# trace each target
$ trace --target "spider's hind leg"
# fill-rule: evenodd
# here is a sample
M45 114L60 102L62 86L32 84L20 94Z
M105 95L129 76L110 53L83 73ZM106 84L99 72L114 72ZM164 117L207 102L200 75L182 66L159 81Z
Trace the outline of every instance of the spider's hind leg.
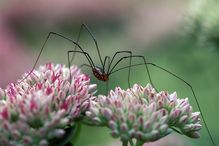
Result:
M140 64L135 64L131 66L132 67L142 65L150 65L162 70L168 73L184 83L184 84L188 86L192 92L193 96L198 107L198 109L200 112L201 116L203 120L204 125L206 128L208 134L210 138L210 142L211 141L213 146L217 146L216 145L210 131L208 127L202 111L199 103L195 93L192 86L190 85L192 84L190 84L182 78L168 70L164 68L153 63L138 63ZM130 68L130 66L127 66L116 70L111 73L111 74L124 69L129 68Z

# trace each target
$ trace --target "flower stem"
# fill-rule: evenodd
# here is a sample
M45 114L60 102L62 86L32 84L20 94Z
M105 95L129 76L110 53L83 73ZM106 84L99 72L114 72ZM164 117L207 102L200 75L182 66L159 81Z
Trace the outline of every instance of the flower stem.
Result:
M143 146L144 142L137 140L137 141L135 146Z
M131 138L129 141L129 142L131 146L135 146Z
M128 141L122 141L122 146L128 146Z

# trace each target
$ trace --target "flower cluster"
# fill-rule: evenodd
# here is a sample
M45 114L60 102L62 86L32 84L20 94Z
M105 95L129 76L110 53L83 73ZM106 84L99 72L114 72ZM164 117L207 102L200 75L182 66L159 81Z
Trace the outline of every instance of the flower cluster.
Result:
M147 142L155 141L169 134L174 130L180 133L188 136L192 138L198 138L201 127L200 122L200 112L193 112L187 98L183 99L178 99L175 92L171 94L164 91L157 93L155 89L149 84L145 87L135 84L132 88L125 90L118 87L113 91L111 90L108 96L100 95L96 97L92 95L96 92L96 85L90 83L90 78L86 75L81 73L77 67L73 66L69 69L63 65L55 65L51 64L40 66L38 70L33 70L28 76L24 73L24 78L17 83L8 85L6 89L0 89L0 145L9 146L48 146L54 143L54 139L63 138L70 127L74 128L75 120L83 115L82 120L88 124L101 126L105 126L111 129L111 133L113 137L120 137L124 145L133 143L132 139L137 139L136 146L140 146Z
M16 84L10 84L5 90L1 89L0 94L0 145L9 146L45 146L49 145L49 140L61 137L65 134L65 127L74 124L74 119L78 117L81 113L85 111L89 105L88 99L96 92L96 85L90 84L90 80L88 76L81 73L77 67L73 66L69 69L63 65L46 64L48 65L42 66L37 70L34 70L28 77Z
M149 84L145 87L135 84L133 87L127 90L123 90L118 87L114 91L110 91L108 96L99 95L95 100L96 101L91 101L91 105L89 109L86 113L87 118L86 120L91 124L93 124L110 127L112 136L116 137L120 137L122 141L128 141L134 138L143 143L157 140L169 134L173 130L177 129L177 131L190 137L195 138L199 137L198 131L201 129L199 112L192 112L192 108L189 103L187 98L185 99L178 99L176 93L169 94L163 91L158 94L153 87Z

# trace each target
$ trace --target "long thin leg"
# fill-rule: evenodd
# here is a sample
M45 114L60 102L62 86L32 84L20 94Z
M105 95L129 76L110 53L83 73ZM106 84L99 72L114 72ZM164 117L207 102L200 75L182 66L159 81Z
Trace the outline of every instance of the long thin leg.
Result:
M71 52L76 53L82 53L86 56L87 54L88 56L90 55L86 52L79 51L73 50L71 50L67 52L68 56L68 61L69 73L70 71L70 64L71 66L70 59L70 53L73 53ZM91 63L89 60L88 58L88 60L90 64L91 65L87 64L83 64L78 67L81 68L85 66L91 68L92 70L94 66L95 67L92 60L91 59ZM90 97L88 97L86 98L81 101L81 106L85 101L89 100ZM71 82L71 78L72 80L71 74L70 72L70 84Z
M104 66L103 71L105 71L106 61L107 63L107 67L109 68L110 63L111 61L110 56L106 56L104 60ZM109 81L110 80L106 81L106 94L108 92L109 86Z
M68 51L68 53L81 53L84 54L85 56L86 57L91 67L94 68L95 66L90 56L87 52L84 52L84 51L75 51L75 50L70 50L70 51ZM69 58L69 62L68 63L70 65L70 58ZM69 57L70 57L70 56Z
M108 67L107 74L110 75L110 71L111 73L113 70L119 63L120 62L124 59L121 59L126 57L127 59L129 57L130 58L129 62L129 66L131 66L132 52L130 51L119 51L117 52L116 52L112 58L111 62L110 62ZM116 56L117 55L121 53L128 53L129 55L130 56L126 56L119 59L121 60L118 60L112 68L111 67L112 63L114 60ZM128 83L129 89L131 87L130 80L131 67L130 69L129 67L128 74Z
M143 64L145 64L146 69L149 79L151 85L156 89L152 81L148 67L145 57L140 55L134 55L130 56L127 56L120 58L112 68L109 73L109 75L113 73L115 73L115 71L113 71L118 64L123 60L129 58L135 58L133 57L138 58L142 58L144 62ZM131 65L126 67L127 69L128 67L130 72L130 67L131 69L132 65ZM128 80L130 80L129 78Z
M117 55L121 53L128 53L130 56L132 56L132 52L131 51L118 51L114 54L114 56L112 57L112 59L109 65L108 70L107 70L107 73L110 73L113 68L110 70L111 66L116 56ZM118 65L119 61L117 62ZM113 65L116 66L116 65ZM114 68L116 68L114 67ZM110 71L109 71L110 70Z
M79 43L80 38L82 29L82 27L81 25L79 32L76 42L77 43ZM71 65L73 61L75 57L75 55L77 53L73 53L70 63ZM75 44L74 51L76 51L77 47Z
M69 72L69 82L71 85L72 77L70 67L71 66L70 61L70 53L74 52L75 53L81 53L85 55L85 57L90 56L89 55L89 54L85 52L80 51L76 51L70 50L71 51L67 51L68 64ZM91 65L89 66L93 66L92 62L93 61L88 59L88 61L90 64ZM69 92L69 91L68 89L67 96ZM88 58L89 58L90 57L88 57ZM91 67L91 68L92 68L93 67Z
M93 62L90 57L88 53L86 52L79 51L71 50L67 52L68 56L68 62L69 72L70 70L70 64L71 66L70 61L70 53L80 53L84 54L88 61L92 69L93 67L94 69L94 65ZM70 75L70 82L72 78L71 77L71 72ZM88 58L89 58L89 59L88 60Z
M104 67L104 64L101 57L100 52L97 41L96 40L92 34L90 30L86 24L82 24L79 31L79 34L77 38L77 43L79 43L79 41L81 34L82 30L85 29L91 37L93 40L95 44L97 51L99 57L101 62L102 68ZM75 55L74 53L71 60L71 64L73 60L75 56ZM75 46L74 50L76 50L77 46Z
M104 65L103 72L105 72L106 67L105 69L106 63L107 61L107 66L109 69L109 64L111 60L110 56L105 56L104 61Z
M21 80L18 82L20 83L24 80L32 73L36 66L42 53L44 49L46 44L51 36L53 35L58 36L68 41L69 41L74 44L78 47L79 47L79 48L83 53L84 51L81 46L74 41L69 38L66 37L62 35L55 32L49 32L49 33L46 38L45 42L44 42L42 47L33 66L30 72ZM88 60L91 59L90 57L86 56L86 57Z
M153 63L147 63L146 64L150 65L151 65L160 69L170 74L183 82L188 86L189 86L191 90L196 103L201 114L201 116L203 120L203 122L206 128L208 134L213 145L214 146L216 146L212 136L206 122L202 111L199 103L195 93L192 86L186 81L177 75L171 72L164 68ZM123 69L128 68L131 66L127 66L116 70L110 73L112 74ZM145 64L145 63L141 63L139 64L135 64L130 67L132 67L141 65L145 65Z
M92 66L91 66L87 64L83 64L79 66L79 68L83 68L84 66L88 67L92 69Z

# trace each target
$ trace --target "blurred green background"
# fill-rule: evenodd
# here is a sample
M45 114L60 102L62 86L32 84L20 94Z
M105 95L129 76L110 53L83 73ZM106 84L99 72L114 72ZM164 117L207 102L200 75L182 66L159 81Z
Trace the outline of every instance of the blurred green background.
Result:
M47 35L51 31L57 32L76 40L81 23L86 23L90 28L98 43L102 57L109 56L113 56L116 51L127 50L132 52L137 55L144 55L148 62L152 62L169 70L181 77L192 85L195 91L205 118L216 144L219 144L219 128L218 124L219 116L216 114L218 110L219 80L219 66L217 61L219 56L219 34L218 30L219 26L219 15L216 1L196 0L191 1L169 0L165 1L159 0L134 1L116 0L92 0L88 1L72 0L66 0L62 1L54 0L36 0L32 1L24 0L14 0L4 1L0 0L0 7L0 85L3 89L9 82L15 82L23 72L30 70L34 63L44 41ZM151 73L153 82L158 90L167 90L170 92L177 91L178 96L183 98L188 97L194 108L194 112L198 110L191 91L189 87L172 76L152 66L149 67ZM44 64L48 62L61 63L67 64L67 51L75 48L72 44L58 37L51 37L44 50L37 65ZM107 129L89 127L83 126L81 130L81 134L75 146L113 146L118 145L118 139L112 139ZM202 128L200 139L192 139L176 134L176 137L171 135L167 139L166 145L171 145L168 141L180 141L180 146L210 146L211 143L205 127ZM88 52L96 65L101 66L94 43L88 33L83 31L79 44ZM117 86L128 88L127 80L128 70L124 69L110 76L109 89L113 89ZM145 85L149 82L147 74L144 66L132 67L131 76L131 84L138 83ZM92 82L98 84L98 92L106 94L106 83L97 80L93 77L90 69L85 67L81 70L92 76ZM77 54L74 60L74 64L80 65L88 62L83 55ZM121 62L117 69L129 64L128 60ZM133 59L133 64L138 63L142 63L142 59ZM157 143L156 146L165 146L165 143ZM123 56L119 55L117 60Z

